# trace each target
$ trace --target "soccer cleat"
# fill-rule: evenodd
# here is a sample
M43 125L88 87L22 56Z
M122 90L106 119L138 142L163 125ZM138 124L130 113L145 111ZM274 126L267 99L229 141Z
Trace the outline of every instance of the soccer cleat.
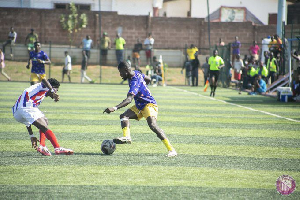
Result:
M48 150L46 146L44 147L40 145L37 149L38 152L45 156L51 156L52 155L50 151Z
M173 157L177 156L177 152L174 150L170 151L169 152L166 156L169 157Z
M213 97L215 97L215 92L213 92Z
M58 147L60 148L55 148L55 154L58 155L62 154L67 155L71 155L75 152L73 150L64 148L62 147Z
M210 96L212 96L213 92L212 93L211 91Z
M113 139L113 142L117 144L131 144L131 142L132 142L130 137L121 137Z

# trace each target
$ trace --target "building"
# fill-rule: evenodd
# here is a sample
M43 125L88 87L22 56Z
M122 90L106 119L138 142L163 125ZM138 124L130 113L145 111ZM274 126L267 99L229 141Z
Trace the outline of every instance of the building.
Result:
M147 15L164 17L181 17L202 18L206 18L208 15L207 4L207 0L83 0L15 0L0 0L0 7L11 7L45 9L67 9L70 2L74 2L80 10L100 11L109 11L116 12L120 15ZM245 0L209 0L209 12L211 13L219 14L219 22L230 15L229 19L233 19L231 13L236 13L234 21L235 22L241 21L242 17L246 21L256 19L253 23L266 25L271 24L276 24L278 5L278 0L251 0L253 1ZM298 0L287 0L287 7Z

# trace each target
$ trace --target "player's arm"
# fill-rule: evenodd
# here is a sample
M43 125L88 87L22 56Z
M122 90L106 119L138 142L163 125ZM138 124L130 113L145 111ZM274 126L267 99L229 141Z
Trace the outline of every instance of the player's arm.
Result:
M56 89L54 89L51 85L47 80L48 79L43 78L45 79L42 79L42 82L49 90L46 95L46 97L49 96L53 99L54 99L55 102L59 101L59 96L60 95L56 94Z
M37 148L37 142L40 140L36 140L38 139L33 135L33 131L32 130L31 125L28 127L27 128L30 138L32 144L32 148L38 149Z
M114 107L106 108L103 112L103 113L107 113L110 114L110 113L115 111L123 107L125 107L129 104L131 103L134 98L134 94L128 93L127 96L128 97L121 102L121 103Z
M151 82L151 78L149 76L145 75L144 78L145 81L147 85Z
M28 63L26 67L28 69L30 69L30 63L31 57L29 55Z

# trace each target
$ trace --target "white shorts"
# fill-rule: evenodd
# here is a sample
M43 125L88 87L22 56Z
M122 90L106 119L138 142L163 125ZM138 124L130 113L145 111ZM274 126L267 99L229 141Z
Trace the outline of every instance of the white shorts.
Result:
M28 127L35 121L40 118L44 117L44 114L36 107L32 107L34 108L18 108L16 112L14 114L14 118L19 122L24 124Z

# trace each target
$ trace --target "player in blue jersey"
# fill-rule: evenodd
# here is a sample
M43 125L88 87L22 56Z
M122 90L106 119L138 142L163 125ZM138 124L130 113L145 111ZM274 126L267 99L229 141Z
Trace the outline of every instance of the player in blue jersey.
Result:
M138 71L132 71L130 63L123 61L118 65L118 69L123 80L128 80L129 88L130 88L126 98L121 103L114 107L110 107L105 109L103 113L108 113L108 114L126 106L131 103L134 98L136 104L130 108L120 115L121 125L123 133L123 137L113 139L113 141L118 144L131 144L130 127L129 119L134 119L139 120L144 117L146 119L149 126L152 131L156 133L158 138L161 139L164 144L169 151L167 155L169 157L173 157L177 155L177 153L170 143L165 134L163 130L158 127L157 123L158 107L156 102L147 86L150 81L150 77L146 76Z
M32 62L31 76L30 81L31 85L33 85L37 83L42 81L42 79L46 79L45 68L45 64L50 64L51 62L49 58L45 52L41 50L41 46L40 42L36 42L34 43L35 51L31 51L29 54L28 64L26 67L28 70L30 67L30 59Z

